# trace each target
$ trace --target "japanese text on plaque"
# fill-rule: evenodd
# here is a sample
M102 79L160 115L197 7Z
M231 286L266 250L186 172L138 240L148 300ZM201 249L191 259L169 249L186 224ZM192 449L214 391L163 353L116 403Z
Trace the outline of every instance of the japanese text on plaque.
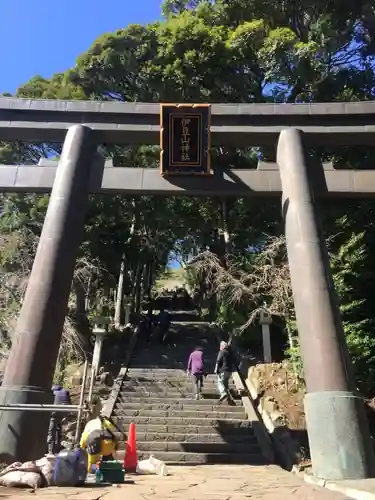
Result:
M190 118L183 118L182 121L181 148L180 146L181 161L189 161L190 159L190 151L191 147L190 142L191 138L189 129L189 125L191 121Z

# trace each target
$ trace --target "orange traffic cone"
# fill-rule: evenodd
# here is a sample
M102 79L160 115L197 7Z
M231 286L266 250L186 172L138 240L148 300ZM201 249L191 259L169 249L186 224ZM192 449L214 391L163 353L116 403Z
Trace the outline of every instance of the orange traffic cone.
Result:
M136 472L137 463L138 463L137 457L136 446L136 433L135 424L131 423L129 427L129 431L128 438L126 445L125 455L124 460L124 468L126 472Z

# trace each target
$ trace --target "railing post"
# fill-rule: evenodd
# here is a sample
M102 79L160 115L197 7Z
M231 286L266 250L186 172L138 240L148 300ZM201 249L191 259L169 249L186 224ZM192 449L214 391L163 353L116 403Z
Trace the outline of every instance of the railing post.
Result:
M81 241L88 198L91 165L96 149L95 133L89 128L82 125L73 125L67 132L41 235L16 329L13 342L0 393L0 404L13 403L41 403L48 404L52 402L52 393L51 388L67 307L78 247ZM0 456L1 460L24 461L41 457L46 451L46 439L48 424L48 415L22 411L16 412L2 411L0 415Z
M260 313L259 322L261 326L262 332L263 356L264 363L272 363L272 352L271 343L270 326L272 322L272 316L264 310L261 310Z
M282 203L289 264L307 391L305 398L306 418L314 475L327 480L371 478L375 472L375 461L363 402L356 391L337 299L335 294L328 253L317 215L308 157L304 148L304 137L301 131L291 128L282 131L278 142L277 161L279 165L283 195Z

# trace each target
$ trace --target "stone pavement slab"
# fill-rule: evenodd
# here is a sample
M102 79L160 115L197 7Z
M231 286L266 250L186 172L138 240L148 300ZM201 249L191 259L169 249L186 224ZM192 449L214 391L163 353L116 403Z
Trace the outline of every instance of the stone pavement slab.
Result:
M83 488L48 488L37 490L31 497L40 500L102 500L160 500L241 500L245 499L260 500L341 500L348 498L341 494L304 482L303 479L276 466L201 465L203 466L184 466L168 467L170 475L165 477L153 476L128 476L130 483L123 485L103 487L89 485ZM25 495L30 498L30 491L0 489L0 498L10 497L14 500L25 500Z
M310 484L323 486L332 491L340 492L350 498L358 500L375 500L375 478L356 480L325 481L314 477L309 474L305 474L304 479Z

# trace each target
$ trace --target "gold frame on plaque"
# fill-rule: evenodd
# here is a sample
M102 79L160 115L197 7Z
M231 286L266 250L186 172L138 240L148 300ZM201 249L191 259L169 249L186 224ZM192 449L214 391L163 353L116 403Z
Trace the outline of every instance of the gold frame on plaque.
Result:
M161 103L160 106L160 165L159 169L162 176L178 175L181 176L197 176L211 176L213 173L211 165L211 104L189 104L185 103L183 104ZM208 108L207 125L208 130L207 139L207 147L205 151L207 158L207 169L203 172L180 172L164 171L163 166L163 157L166 145L164 143L164 134L163 111L166 107L171 108ZM181 166L189 167L188 163L181 163ZM192 115L192 117L199 117L199 115ZM200 166L192 164L191 166ZM171 127L169 123L169 131Z

